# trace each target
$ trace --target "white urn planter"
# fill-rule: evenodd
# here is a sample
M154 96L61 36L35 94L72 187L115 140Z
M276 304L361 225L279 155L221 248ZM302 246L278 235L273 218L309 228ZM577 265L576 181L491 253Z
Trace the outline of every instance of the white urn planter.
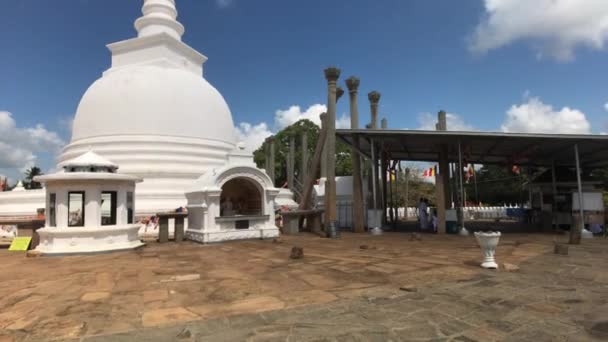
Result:
M594 237L593 233L585 228L583 228L581 232L581 237L586 239L590 239L594 238Z
M484 257L481 267L488 269L496 269L499 267L495 261L495 253L501 234L500 232L475 232L474 234L481 249Z

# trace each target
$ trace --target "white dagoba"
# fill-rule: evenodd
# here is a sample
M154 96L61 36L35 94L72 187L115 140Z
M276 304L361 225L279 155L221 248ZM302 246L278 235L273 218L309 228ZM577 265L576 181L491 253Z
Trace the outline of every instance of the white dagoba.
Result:
M228 153L236 147L231 113L222 95L203 78L203 65L207 58L180 40L185 28L176 20L177 12L174 0L144 0L143 15L134 22L139 37L107 45L112 54L112 65L100 78L92 84L81 99L74 121L71 141L60 157L60 165L92 148L100 155L119 164L121 173L135 175L144 179L137 192L138 212L142 214L150 214L186 206L186 198L184 193L200 175L206 171L226 164Z
M70 172L75 158L81 164L91 164L91 159L108 160L121 166L117 174L110 172L105 175L112 178L143 179L135 194L138 216L146 216L187 206L189 210L186 237L204 243L238 239L277 237L279 232L274 223L275 199L279 193L266 173L255 166L252 153L246 153L243 145L236 143L231 113L221 94L203 78L203 65L207 58L181 41L185 29L177 20L175 0L144 0L143 16L135 21L136 38L108 45L112 55L112 65L84 94L79 104L73 126L72 139L60 157L59 165L66 173L39 177L47 186L46 193L53 191L56 183ZM101 242L92 237L96 234L105 234L106 229L64 228L65 222L57 221L55 229L49 221L46 228L39 230L43 242L41 247L46 253L85 250L106 250L108 237L100 236ZM57 219L65 220L65 201L51 213L50 197L45 199L45 190L0 194L0 216L31 213L46 205L47 218L56 214ZM92 215L85 215L85 224L99 217L98 203L92 205ZM90 195L85 191L84 196L93 202L99 200L95 189ZM95 150L95 158L86 154L90 150ZM56 201L64 201L57 190ZM129 227L129 239L120 241L134 241ZM123 244L112 238L115 247ZM129 216L129 226L134 217ZM82 234L83 239L73 235Z

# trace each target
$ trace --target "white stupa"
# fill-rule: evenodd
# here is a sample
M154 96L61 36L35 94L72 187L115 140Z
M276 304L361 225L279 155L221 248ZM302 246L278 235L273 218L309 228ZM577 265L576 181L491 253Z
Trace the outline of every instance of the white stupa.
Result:
M207 58L181 41L185 28L176 20L177 12L174 0L144 0L143 15L134 22L139 37L108 45L112 55L112 65L84 94L79 104L73 126L72 139L61 155L58 167L65 169L74 161L90 155L86 152L94 149L96 157L120 166L118 174L135 179L143 179L135 191L136 215L140 217L185 207L189 209L187 237L203 243L246 238L273 238L280 234L274 223L274 202L279 193L266 173L255 166L251 153L246 153L244 145L236 143L231 113L221 94L203 78L203 64ZM45 207L45 189L30 191L0 193L0 216L27 215ZM91 220L99 220L99 211L93 211ZM85 251L90 249L90 245L79 243ZM55 176L39 178L53 182Z
M120 172L141 177L145 180L138 186L137 199L139 213L153 213L186 205L185 191L205 171L225 164L229 152L235 148L236 144L231 113L222 95L203 78L203 65L207 58L180 40L185 28L177 20L177 12L174 0L144 0L143 15L134 22L139 37L107 45L112 54L112 65L100 78L92 84L81 99L74 121L71 141L60 157L60 164L92 149L104 157L120 165Z

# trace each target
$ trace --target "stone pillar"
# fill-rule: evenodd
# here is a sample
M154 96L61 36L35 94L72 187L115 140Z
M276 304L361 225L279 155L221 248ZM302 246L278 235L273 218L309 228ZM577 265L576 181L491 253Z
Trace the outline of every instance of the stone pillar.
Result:
M307 132L303 132L301 138L301 159L300 174L299 176L302 187L303 186L307 177L308 173L308 137Z
M287 171L288 185L289 189L293 191L294 187L294 183L295 161L295 136L291 135L289 141L289 147L288 164Z
M450 207L449 190L449 178L450 174L448 158L448 145L440 145L439 162L439 171L436 177L436 201L437 209L438 229L438 233L446 233L446 209ZM447 119L446 112L442 110L438 114L438 121L436 126L436 130L441 131L447 131Z
M368 94L368 98L370 102L371 112L371 129L377 129L378 127L378 106L381 95L378 91L373 91Z
M320 178L326 178L327 176L327 146L326 144L322 146L321 160L320 173ZM320 115L321 123L321 131L327 131L328 126L327 123L327 116L328 116L326 112L325 112Z
M322 128L319 134L319 137L316 145L308 174L308 176L305 180L302 193L302 198L299 205L299 210L306 210L310 209L313 186L317 175L319 171L321 163L322 155L322 147L326 144L327 133L325 128ZM320 114L321 120L324 120L323 117L326 116L326 113Z
M273 186L275 186L275 180L276 182L275 175L275 146L274 137L270 137L269 140L269 151L270 159L269 163L270 173L269 175L271 179Z
M359 140L356 135L353 140L354 147L351 149L353 176L353 207L352 211L353 215L353 231L358 233L365 232L365 211L362 186L361 159L358 152L359 146ZM350 77L346 82L350 97L350 105L351 129L359 129L359 118L357 98L358 98L358 88L361 81L355 77Z
M371 118L370 129L378 129L378 106L381 95L378 91L373 91L368 94L368 99L370 103L371 114ZM378 160L373 160L372 163L375 168L376 172L376 179L371 179L375 184L376 189L380 189L377 172L378 168ZM381 202L382 196L376 196L376 202L375 207L376 209L382 207ZM379 159L379 156L376 156L376 159Z
M340 69L331 66L324 71L328 84L328 99L327 108L328 108L326 121L327 127L327 136L326 140L327 154L327 160L326 164L327 168L327 179L325 185L325 210L326 224L331 224L337 220L336 195L335 168L335 140L336 104L338 98L337 91L337 81L340 75Z

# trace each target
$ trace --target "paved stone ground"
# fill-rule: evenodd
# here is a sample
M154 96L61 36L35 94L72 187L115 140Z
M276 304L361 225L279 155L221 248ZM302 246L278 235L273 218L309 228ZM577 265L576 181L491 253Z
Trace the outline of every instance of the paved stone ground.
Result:
M0 258L8 264L10 271L0 274L0 339L15 340L151 341L314 340L368 340L489 341L493 340L534 341L587 341L608 339L608 240L587 241L581 246L571 247L570 256L555 256L551 252L554 237L543 235L512 235L503 237L498 252L499 260L520 265L519 272L483 271L478 268L480 253L472 238L424 235L422 241L409 241L409 235L390 234L380 237L346 234L338 241L302 236L285 238L282 243L254 241L211 246L183 244L178 251L169 245L151 245L141 252L80 257L29 259L1 253ZM304 246L305 259L289 261L286 257L293 244ZM416 292L400 291L405 284L417 288Z

